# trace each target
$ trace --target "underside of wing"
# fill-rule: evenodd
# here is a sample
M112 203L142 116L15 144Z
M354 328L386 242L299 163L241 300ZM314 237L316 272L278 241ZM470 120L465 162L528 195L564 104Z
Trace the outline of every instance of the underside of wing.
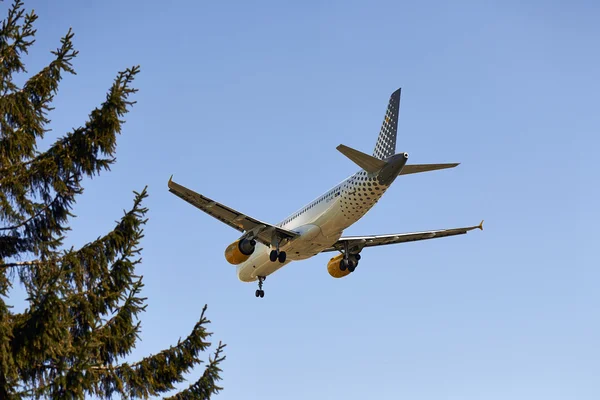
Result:
M343 251L347 247L351 253L359 253L363 248L416 241L452 236L464 234L472 230L477 229L483 230L483 220L479 225L467 227L449 229L435 230L420 232L363 236L342 237L331 247L324 250L322 252L337 251Z
M192 205L233 228L241 232L254 231L256 239L269 247L275 232L279 239L290 239L299 235L296 233L253 218L193 191L185 187L174 182L170 179L168 183L169 191Z

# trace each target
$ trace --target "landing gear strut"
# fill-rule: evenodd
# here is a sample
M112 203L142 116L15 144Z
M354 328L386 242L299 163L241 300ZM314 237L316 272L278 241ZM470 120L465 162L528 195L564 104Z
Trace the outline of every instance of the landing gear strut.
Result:
M264 290L262 290L263 283L266 278L267 277L263 277L259 276L258 279L258 284L259 290L258 288L255 292L255 297L259 298L257 297L263 298L264 296Z

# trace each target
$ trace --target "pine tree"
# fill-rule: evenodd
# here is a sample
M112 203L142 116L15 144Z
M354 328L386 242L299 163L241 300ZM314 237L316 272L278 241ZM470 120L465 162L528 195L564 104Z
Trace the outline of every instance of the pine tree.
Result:
M39 152L36 146L48 131L49 114L63 74L75 74L72 63L77 54L73 46L71 30L63 37L49 64L35 75L29 75L22 88L14 83L15 75L27 73L22 57L34 45L36 13L26 13L21 0L16 0L10 7L0 29L0 399L48 398L53 399L80 399L89 396L104 398L146 398L168 394L193 367L202 363L200 355L210 347L205 308L189 336L172 347L133 363L124 362L140 335L139 315L145 308L145 298L141 297L142 278L134 272L140 261L140 247L147 210L142 203L147 194L146 188L135 195L132 208L124 214L112 231L78 249L62 249L75 198L82 193L81 180L108 170L115 161L116 138L121 132L124 116L135 102L129 98L137 91L131 86L139 70L137 66L118 73L102 104L91 112L86 123L59 138L45 151ZM207 399L218 392L224 344L219 343L198 381L169 399ZM14 313L9 302L10 290L15 281L20 282L27 294L25 311Z

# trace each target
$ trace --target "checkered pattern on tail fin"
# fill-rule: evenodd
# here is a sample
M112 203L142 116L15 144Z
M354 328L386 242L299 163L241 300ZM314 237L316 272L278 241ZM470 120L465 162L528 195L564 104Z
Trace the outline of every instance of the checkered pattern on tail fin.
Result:
M384 159L395 154L396 148L396 141L398 117L401 91L401 89L397 89L390 97L386 112L375 148L373 156L380 159Z

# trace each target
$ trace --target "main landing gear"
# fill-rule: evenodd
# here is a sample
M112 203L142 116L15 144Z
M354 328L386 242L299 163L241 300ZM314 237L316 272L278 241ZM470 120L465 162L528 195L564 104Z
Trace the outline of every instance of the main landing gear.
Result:
M344 256L340 263L340 271L344 271L348 270L350 273L354 272L356 268L361 257L359 253L353 254L349 254L348 243L345 243Z
M346 268L350 273L354 272L357 266L360 259L360 254L354 254L356 255L351 255L342 259L340 262L340 270L345 272Z
M280 246L282 243L282 239L275 234L277 233L274 233L272 238L271 245L271 246L275 248L270 252L270 256L269 257L271 262L276 262L277 260L281 263L284 263L286 260L286 252L284 251L280 251Z
M263 283L266 278L267 277L263 277L259 276L258 279L259 283L258 284L259 289L256 290L255 295L258 299L258 297L263 298L264 296L264 290L262 290Z
M280 263L284 263L286 260L286 252L284 251L272 250L270 253L270 261L272 262L276 262L278 259Z

